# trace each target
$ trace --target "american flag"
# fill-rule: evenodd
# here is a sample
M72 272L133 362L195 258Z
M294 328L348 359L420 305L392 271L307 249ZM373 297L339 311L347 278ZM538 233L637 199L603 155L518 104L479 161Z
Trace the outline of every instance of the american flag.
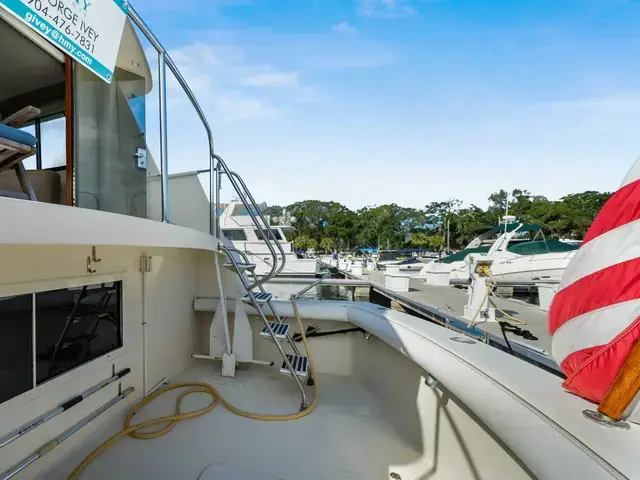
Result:
M567 390L598 404L604 397L640 334L640 159L638 159L625 178L621 186L604 205L588 231L581 246L565 271L549 311L549 330L552 336L552 355L567 377L563 385Z

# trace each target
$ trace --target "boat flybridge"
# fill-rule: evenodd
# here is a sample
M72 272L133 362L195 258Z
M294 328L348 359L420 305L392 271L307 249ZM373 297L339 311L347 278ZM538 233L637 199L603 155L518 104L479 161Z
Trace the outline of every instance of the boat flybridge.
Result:
M263 239L277 239L241 177L213 149L212 131L203 112L173 60L130 4L119 0L93 0L87 11L80 2L53 0L29 3L0 0L0 174L0 329L0 478L173 479L476 479L640 478L636 455L640 429L605 428L581 415L597 406L563 391L560 377L494 347L446 322L442 325L369 303L286 299L275 301L263 285L285 268L286 256L278 256L274 242L264 241L272 260L271 270L260 279L246 254L224 239L219 224L219 176L226 175ZM208 196L194 174L169 176L165 77L169 68L201 118L209 139ZM160 104L159 169L146 146L145 124L133 108L149 98L154 81ZM141 42L148 40L159 55L157 74L152 75ZM197 203L180 193L200 188ZM305 337L309 326L323 335Z
M257 228L243 203L238 201L221 204L221 217L220 222L222 233L228 240L232 241L234 247L244 252L247 256L250 262L256 264L255 273L260 277L267 275L271 271L272 263L271 253L266 245L261 230ZM316 276L321 274L321 263L314 258L299 259L295 252L293 242L287 240L286 234L295 231L294 227L290 225L272 225L270 216L265 216L276 239L270 242L277 250L278 262L282 262L283 255L285 260L281 275L286 276ZM262 211L266 210L266 204L257 205Z

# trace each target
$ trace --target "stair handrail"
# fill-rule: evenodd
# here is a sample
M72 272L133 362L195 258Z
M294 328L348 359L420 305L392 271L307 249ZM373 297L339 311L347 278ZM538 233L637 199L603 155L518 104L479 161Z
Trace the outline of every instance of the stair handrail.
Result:
M313 288L314 287L321 284L326 278L330 276L330 272L324 274L318 279L314 282L308 285L298 292L291 296L295 299L297 299L302 295Z
M268 237L262 229L258 219L251 206L247 201L247 197L253 203L253 207L260 217L266 222L259 208L248 191L246 198L237 181L241 177L230 170L222 158L216 154L212 155L218 163L218 168L222 169L229 179L240 200L246 209L253 222L261 232L268 248L273 259L273 264L268 274L259 279L249 286L250 290L265 283L274 277L278 272L278 264L277 255ZM216 223L219 223L219 205L216 205ZM247 191L246 186L243 181L242 183ZM219 194L216 199L219 201ZM218 183L218 189L221 187ZM220 235L222 232L219 229ZM283 260L284 263L284 255Z
M307 407L307 402L306 393L300 379L296 373L295 369L292 364L282 346L279 342L265 314L260 307L258 303L253 295L248 282L241 273L238 263L231 253L232 250L238 250L222 246L221 248L223 252L225 252L233 265L235 270L239 273L240 280L245 289L249 301L264 324L278 351L283 359L284 363L294 379L301 393L302 400L301 405L301 411ZM272 311L277 315L272 306Z
M283 270L286 264L286 256L281 244L276 237L274 232L258 207L256 202L244 181L235 171L231 171L232 175L238 180L243 187L247 195L254 205L256 205L256 209L258 213L264 224L267 231L270 235L271 239L266 236L260 227L259 227L265 241L269 243L272 238L282 256L282 261L276 272L273 276L279 275Z
M224 246L222 251L226 251L228 255L233 253L237 253L241 257L245 263L250 263L247 253L241 250L234 247L230 247ZM271 301L268 302L268 305L273 315L278 321L278 323L283 323L285 319L280 317ZM299 350L288 334L287 335L287 340L292 349L296 355L301 355ZM262 285L258 285L261 292L266 293L266 291ZM255 271L252 270L251 272L254 279L257 280L256 276Z

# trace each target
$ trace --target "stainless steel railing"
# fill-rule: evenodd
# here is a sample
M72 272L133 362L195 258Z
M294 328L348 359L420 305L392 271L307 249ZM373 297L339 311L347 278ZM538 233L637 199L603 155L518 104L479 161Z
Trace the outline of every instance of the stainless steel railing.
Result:
M219 199L213 197L219 195L219 191L216 189L217 179L214 169L214 144L212 131L204 113L195 96L170 56L157 38L131 5L129 5L128 15L131 20L149 41L158 53L158 76L160 115L160 150L161 182L162 222L170 222L168 182L168 147L166 105L166 66L173 73L177 81L189 99L204 127L207 135L209 147L209 166L210 174L209 188L210 202L219 205ZM210 207L210 233L219 239L219 223L217 219L218 213Z
M213 136L211 128L202 109L189 86L170 56L157 38L131 5L128 10L129 17L151 43L158 53L158 76L160 115L160 149L162 218L162 222L170 222L169 200L168 159L167 115L166 106L166 66L173 73L177 81L189 99L200 119L206 131L209 145L209 161L210 233L217 238L221 237L219 220L220 206L221 174L225 173L256 226L260 231L273 259L273 266L268 274L250 285L250 289L256 288L283 271L286 261L285 253L242 178L236 173L230 170L226 163L220 156L215 154ZM270 241L273 240L282 256L282 263L278 262L278 257Z
M217 161L216 169L219 177L221 173L225 173L256 227L259 231L270 253L273 260L269 273L256 281L249 286L250 290L265 283L280 273L286 264L286 257L283 249L270 226L242 178L235 172L230 170L222 158L214 153L214 157ZM278 256L273 246L274 243L280 252L282 257L281 262L278 261ZM217 203L215 208L218 212L220 207ZM219 202L219 196L218 194L217 201Z
M314 287L321 284L326 278L330 276L330 273L325 273L318 279L314 282L308 285L298 292L296 294L292 295L292 298L297 299L303 295L305 293L310 290Z
M231 172L232 176L238 181L244 190L245 193L255 207L258 213L260 218L263 222L266 230L269 236L264 235L264 233L260 227L262 237L266 244L271 244L272 239L282 256L282 261L279 267L268 277L271 278L281 273L286 265L286 256L281 244L278 240L273 230L257 205L257 203L250 192L243 180L236 172ZM277 257L274 257L274 263L277 263ZM274 270L272 266L272 272Z

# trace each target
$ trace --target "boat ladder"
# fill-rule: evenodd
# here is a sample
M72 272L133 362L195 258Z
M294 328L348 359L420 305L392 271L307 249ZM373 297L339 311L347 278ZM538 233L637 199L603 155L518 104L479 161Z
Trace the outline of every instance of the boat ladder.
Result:
M309 385L314 384L310 374L308 357L300 352L290 334L290 325L286 323L286 319L279 316L272 302L273 295L265 290L264 284L277 275L285 268L286 256L273 231L241 177L236 173L228 169L224 161L217 155L213 155L217 162L216 168L219 175L226 174L237 195L247 211L273 259L270 270L267 275L258 278L255 272L256 264L251 263L245 252L219 243L219 250L225 254L228 260L223 266L238 275L244 291L242 302L253 307L264 324L259 337L273 341L282 359L280 372L293 377L301 393L301 410L305 410L308 404L305 391L302 382L306 379ZM291 353L286 352L284 347L288 344ZM279 249L280 257L276 252L274 245ZM271 321L267 318L267 314L272 317Z

